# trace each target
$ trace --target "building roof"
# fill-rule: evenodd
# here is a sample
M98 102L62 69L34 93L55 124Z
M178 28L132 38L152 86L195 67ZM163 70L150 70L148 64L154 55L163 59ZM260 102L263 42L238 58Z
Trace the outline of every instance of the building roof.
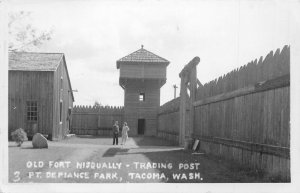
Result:
M118 60L117 61L117 68L119 68L122 63L143 63L156 63L168 65L170 62L167 60L147 50L143 48L143 44L140 49Z
M72 88L66 63L65 58L63 53L48 53L28 52L9 52L9 71L56 71L61 62L62 59L63 61L64 67L66 68L66 72L71 92L71 95L73 100L75 102Z
M56 70L60 63L64 54L62 53L45 53L25 52L10 52L9 55L9 70L30 71L56 71Z

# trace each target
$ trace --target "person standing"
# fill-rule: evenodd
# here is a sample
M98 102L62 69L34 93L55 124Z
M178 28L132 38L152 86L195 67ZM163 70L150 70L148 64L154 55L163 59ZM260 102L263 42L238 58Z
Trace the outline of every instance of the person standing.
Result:
M122 143L120 144L125 145L127 140L128 136L129 127L128 127L126 122L124 122L122 129Z
M118 121L115 121L114 125L113 126L113 145L115 145L115 142L117 146L118 144L118 140L119 130Z

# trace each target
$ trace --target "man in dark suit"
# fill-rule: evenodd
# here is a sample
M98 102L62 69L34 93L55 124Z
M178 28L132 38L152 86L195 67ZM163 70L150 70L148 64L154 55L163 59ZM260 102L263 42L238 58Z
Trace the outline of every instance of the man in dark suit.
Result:
M114 125L113 126L113 145L115 145L115 142L117 146L118 144L118 140L119 130L118 121L115 121Z

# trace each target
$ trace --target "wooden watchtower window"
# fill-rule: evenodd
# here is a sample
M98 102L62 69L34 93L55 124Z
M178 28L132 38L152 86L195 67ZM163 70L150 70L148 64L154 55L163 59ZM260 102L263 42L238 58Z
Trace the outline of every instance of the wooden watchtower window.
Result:
M27 121L37 121L38 113L38 108L37 101L28 101L26 102L27 110Z
M145 93L140 93L139 96L139 101L145 101Z

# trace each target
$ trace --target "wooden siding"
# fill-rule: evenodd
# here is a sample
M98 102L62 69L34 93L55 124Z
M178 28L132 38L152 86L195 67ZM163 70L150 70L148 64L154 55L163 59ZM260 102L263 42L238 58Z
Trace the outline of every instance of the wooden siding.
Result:
M129 64L128 63L120 65L120 78L131 78L150 79L165 79L166 77L166 65L147 63L133 64Z
M68 111L69 107L73 109L73 101L71 93L71 86L68 80L67 70L65 65L64 60L61 60L60 64L54 74L54 85L53 90L54 88L53 103L53 136L52 134L53 140L58 140L62 139L65 135L69 133L70 127L68 119L67 121L68 115ZM60 120L60 100L62 100L62 119L60 123ZM62 87L61 84L61 77L63 78L62 81Z
M53 72L48 72L16 71L9 71L9 83L8 81L9 89L9 133L18 128L22 128L30 134L34 123L36 122L31 121L27 121L26 101L31 100L37 101L38 107L37 132L44 134L50 134L52 131L52 119L53 105L52 107L53 99Z
M145 135L151 136L155 136L157 133L157 116L158 110L160 103L160 89L158 81L141 81L137 80L133 81L128 80L125 90L124 105L124 121L126 121L131 129L129 133L132 137L133 136L138 134L137 127L138 129L138 119L145 119L146 123L145 131ZM145 101L139 101L139 93L145 93Z

